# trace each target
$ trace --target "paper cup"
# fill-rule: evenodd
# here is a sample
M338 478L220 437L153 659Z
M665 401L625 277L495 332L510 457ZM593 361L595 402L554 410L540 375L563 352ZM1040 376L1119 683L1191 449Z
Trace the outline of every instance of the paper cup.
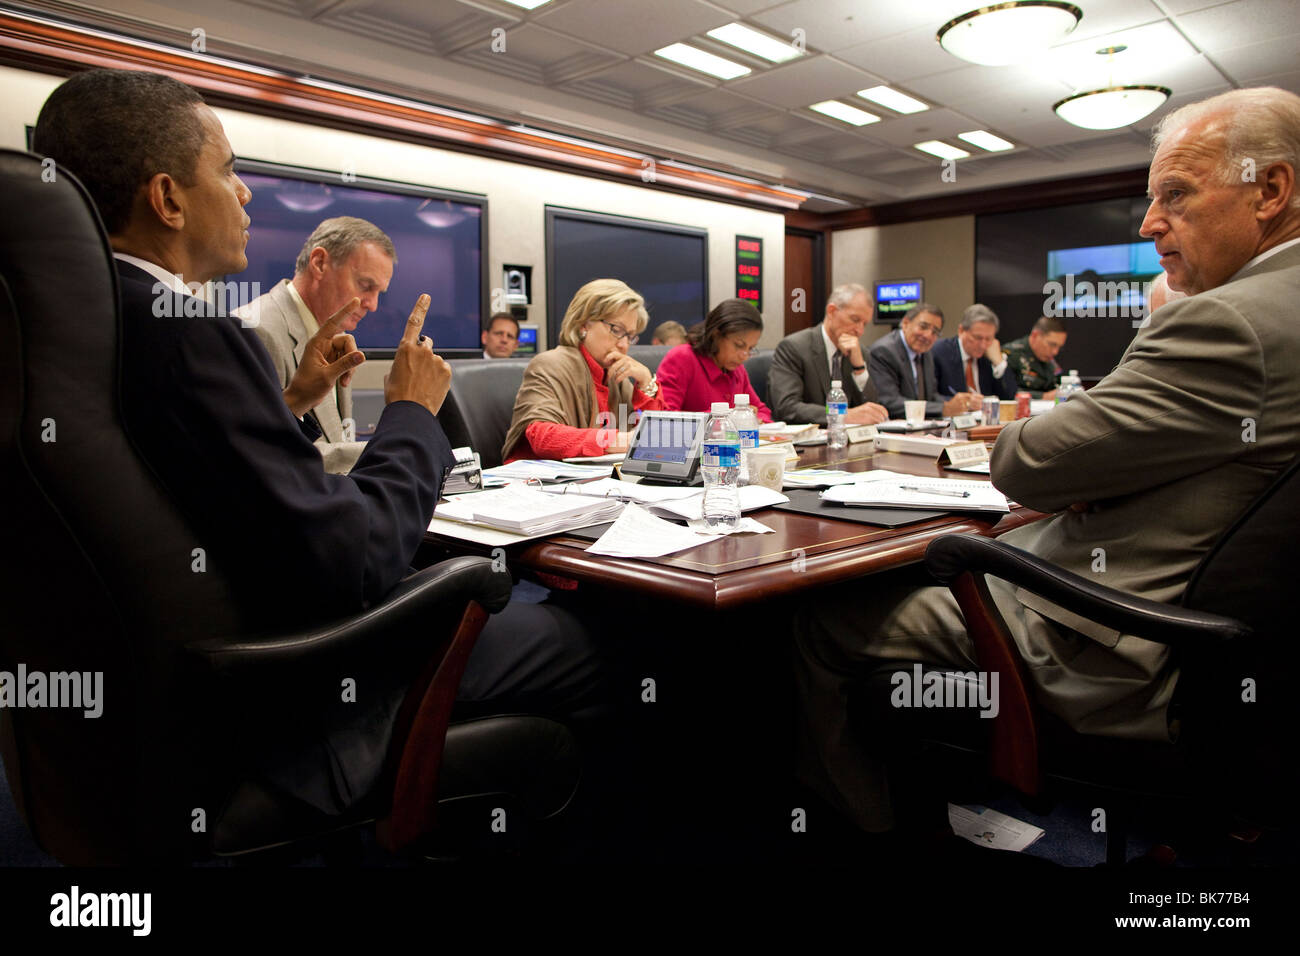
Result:
M904 401L905 418L908 422L915 423L919 423L926 420L926 402L923 400Z
M758 485L777 491L782 490L787 451L784 443L777 443L773 446L762 446L755 448L747 448L743 450L748 471L749 484Z

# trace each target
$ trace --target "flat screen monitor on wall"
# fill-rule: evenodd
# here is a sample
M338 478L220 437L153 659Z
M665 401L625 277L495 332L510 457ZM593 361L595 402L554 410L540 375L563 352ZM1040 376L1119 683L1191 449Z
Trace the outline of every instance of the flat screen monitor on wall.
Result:
M392 239L398 260L387 292L380 297L378 309L363 318L354 333L358 346L372 355L387 356L395 349L412 306L422 292L432 296L424 328L438 350L470 349L481 353L480 334L486 299L486 197L432 189L409 184L358 177L341 182L339 174L240 159L236 169L253 194L246 208L251 220L247 270L234 279L259 282L263 293L294 273L295 260L306 239L322 220L338 216L356 216L375 223Z
M922 279L876 281L874 285L875 313L874 322L897 326L910 308L923 300L924 283Z
M677 225L547 206L546 211L548 344L557 344L559 328L571 298L583 284L598 278L616 278L625 282L645 298L650 320L644 335L647 342L657 324L673 319L688 328L704 320L708 310L707 230Z
M1068 341L1056 360L1066 369L1077 368L1085 378L1102 378L1114 368L1143 320L1148 283L1161 269L1152 241L1137 235L1149 201L1141 196L982 216L977 217L976 298L997 312L1001 325L999 337L1004 343L1027 333L1040 316L1050 313L1065 321Z

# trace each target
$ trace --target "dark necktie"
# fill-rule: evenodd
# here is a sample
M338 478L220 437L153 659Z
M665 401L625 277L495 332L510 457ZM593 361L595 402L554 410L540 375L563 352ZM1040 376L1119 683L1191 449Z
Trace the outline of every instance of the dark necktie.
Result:
M917 355L915 359L917 392L917 396L918 400L925 400L927 397L922 355Z
M832 381L838 380L843 382L842 369L842 362L843 354L837 350L832 358L831 367L831 377Z

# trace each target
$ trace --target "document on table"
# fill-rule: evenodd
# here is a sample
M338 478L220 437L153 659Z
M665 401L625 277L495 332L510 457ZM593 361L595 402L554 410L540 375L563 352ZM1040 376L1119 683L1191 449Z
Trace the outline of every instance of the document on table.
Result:
M965 466L951 467L945 466L947 470L987 475L991 474L990 465L990 461L985 461Z
M655 514L667 517L676 517L688 520L703 518L703 490L697 490L693 497L667 500L650 505L648 509ZM752 511L788 502L789 498L783 494L758 485L750 485L738 489L739 493L740 508L742 512Z
M510 463L483 471L484 477L507 479L511 481L525 481L531 478L547 481L589 479L609 476L612 468L607 465L590 465L572 464L551 460L518 460Z
M517 484L447 503L438 508L439 516L493 527L521 534L550 534L611 520L617 516L622 507L622 501L578 496L558 496Z
M692 530L654 516L637 504L627 504L618 518L604 534L587 549L587 553L629 558L656 557L691 548L711 539Z
M962 806L949 804L949 822L955 834L979 845L1018 852L1031 845L1044 835L1045 831L1041 828L991 809L978 806Z
M827 489L821 496L824 500L839 504L878 507L918 508L928 510L981 511L1007 513L1009 509L1006 497L989 482L957 479L925 478L903 476L898 479L838 486Z
M753 518L745 517L741 518L734 529L727 531L722 531L709 528L703 518L689 520L687 526L698 535L705 535L715 537L744 533L775 533L775 529L769 527Z
M563 459L564 463L575 464L612 464L619 463L625 460L626 452L616 452L598 456L572 457Z
M789 488L813 488L905 478L904 474L881 469L863 472L848 472L840 470L808 468L784 473L783 486Z
M674 486L657 486L607 479L595 481L548 487L543 492L564 497L587 496L598 498L611 498L641 504L654 514L669 517L677 517L688 520L702 517L703 490L698 487ZM788 497L780 493L755 484L738 489L742 513L786 502Z

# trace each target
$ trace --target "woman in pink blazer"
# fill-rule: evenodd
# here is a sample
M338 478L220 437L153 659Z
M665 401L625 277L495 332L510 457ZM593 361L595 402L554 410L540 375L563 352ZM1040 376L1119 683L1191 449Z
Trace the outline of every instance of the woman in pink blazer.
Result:
M705 322L689 331L687 343L673 348L663 358L656 372L664 409L709 412L714 401L724 401L732 405L736 394L746 393L761 422L771 422L771 412L754 391L743 363L754 352L763 328L761 314L747 301L732 298L719 303L709 314Z

